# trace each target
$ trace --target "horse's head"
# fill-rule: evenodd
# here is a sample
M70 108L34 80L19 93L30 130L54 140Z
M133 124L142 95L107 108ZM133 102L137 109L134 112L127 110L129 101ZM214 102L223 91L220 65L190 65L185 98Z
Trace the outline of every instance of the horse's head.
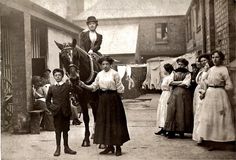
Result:
M60 59L61 65L69 75L72 74L76 74L74 73L79 71L80 60L79 58L80 56L79 51L76 47L76 40L72 40L74 41L71 43L65 43L61 44L55 41L56 44L61 51L59 54L60 54ZM75 66L75 67L71 67L71 66ZM75 69L76 68L76 71Z
M76 40L74 39L72 43L67 43L61 44L55 41L56 44L61 51L60 54L60 60L62 68L64 68L68 76L68 73L70 77L74 77L76 75L75 74L80 77L80 79L86 82L86 83L90 83L95 77L96 73L101 70L100 69L98 63L95 61L94 61L92 57L88 55L88 53L76 45ZM71 66L75 66L76 67L71 67Z

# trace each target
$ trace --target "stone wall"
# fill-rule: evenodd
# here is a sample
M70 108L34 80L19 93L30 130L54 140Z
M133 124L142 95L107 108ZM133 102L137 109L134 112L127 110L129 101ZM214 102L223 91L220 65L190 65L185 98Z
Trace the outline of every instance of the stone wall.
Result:
M12 64L12 81L13 107L14 105L13 112L13 131L16 133L27 133L29 128L29 120L28 111L31 106L31 77L32 73L31 64L31 46L30 44L31 40L31 36L29 33L31 33L30 16L20 12L16 12L18 13L11 14L9 17L11 23L9 27L11 42L10 41L11 46ZM26 32L27 34L23 34Z

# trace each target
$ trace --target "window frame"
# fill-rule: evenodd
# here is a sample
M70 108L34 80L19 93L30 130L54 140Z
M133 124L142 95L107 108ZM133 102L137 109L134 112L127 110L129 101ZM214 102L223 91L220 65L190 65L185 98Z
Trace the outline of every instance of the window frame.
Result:
M169 34L168 30L169 31L169 27L167 26L169 26L167 22L164 22L160 23L155 23L155 44L167 44L169 40ZM164 32L167 33L166 39L162 39L164 38L163 34L163 30L165 29L168 31ZM157 34L158 32L157 31L158 27L160 29L159 33L161 37L158 37ZM163 25L165 25L165 28L163 28Z

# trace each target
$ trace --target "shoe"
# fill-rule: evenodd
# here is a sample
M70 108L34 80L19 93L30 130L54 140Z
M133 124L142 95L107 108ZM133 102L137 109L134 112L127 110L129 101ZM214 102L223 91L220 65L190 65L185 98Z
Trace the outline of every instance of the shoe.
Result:
M116 156L121 156L122 155L121 148L122 147L116 147Z
M101 154L108 154L110 152L114 153L114 147L112 146L110 146L108 147L103 151L99 153Z
M65 146L64 151L64 153L69 154L76 154L77 152L72 150L72 149L69 148L69 146Z
M184 139L184 133L179 133L181 139Z
M211 146L208 148L208 151L212 151L217 149L216 148Z
M199 146L203 146L203 138L200 138L197 142L198 147Z
M159 132L155 132L156 135L163 135L161 134L165 135L166 133L162 128Z
M106 145L104 144L99 144L99 149L105 149L106 147Z
M175 133L173 132L168 132L167 138L170 139L175 138Z
M73 119L72 124L73 125L80 125L82 123L78 118L74 118L76 119Z
M55 154L54 152L54 156L59 156L60 154L60 149L59 145L56 149Z

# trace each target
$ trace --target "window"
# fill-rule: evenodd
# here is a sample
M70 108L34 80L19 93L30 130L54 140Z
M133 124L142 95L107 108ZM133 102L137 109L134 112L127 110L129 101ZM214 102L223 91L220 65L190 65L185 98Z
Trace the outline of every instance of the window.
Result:
M199 32L201 29L201 18L200 13L201 15L200 11L201 13L200 6L200 1L198 0L196 2L196 7L195 11L196 17L196 32Z
M187 17L187 39L188 41L192 39L192 24L191 15L190 13Z
M168 30L167 23L159 23L155 25L155 31L156 43L167 43L168 37Z

